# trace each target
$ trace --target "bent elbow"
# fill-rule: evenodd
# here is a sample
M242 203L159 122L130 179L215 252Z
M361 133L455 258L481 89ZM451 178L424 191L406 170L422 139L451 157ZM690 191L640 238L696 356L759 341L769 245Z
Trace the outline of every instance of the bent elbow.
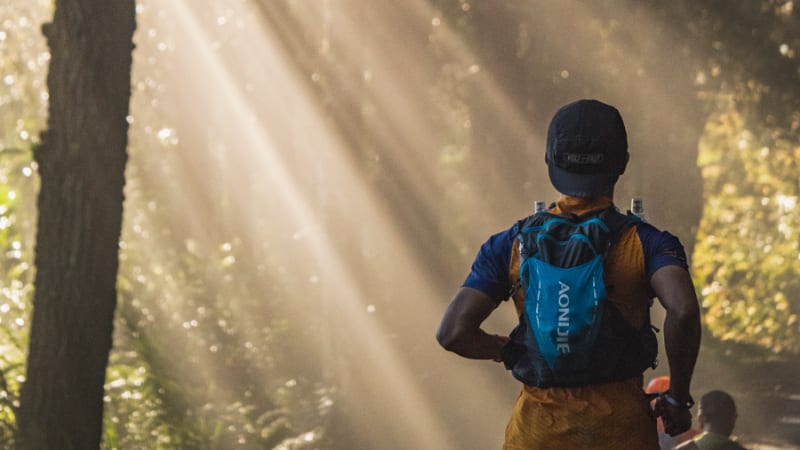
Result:
M464 351L465 342L467 339L467 331L462 327L452 324L443 324L437 329L436 338L441 347L448 351L460 354Z
M453 332L446 330L444 326L440 326L436 332L436 339L440 346L449 351L453 351L454 347L457 346L457 337Z

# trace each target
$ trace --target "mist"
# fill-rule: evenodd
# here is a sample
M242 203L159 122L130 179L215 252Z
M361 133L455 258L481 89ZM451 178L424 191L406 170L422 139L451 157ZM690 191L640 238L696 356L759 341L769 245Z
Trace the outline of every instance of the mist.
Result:
M701 246L717 188L704 177L701 146L728 149L708 125L740 106L743 125L757 141L781 129L783 141L770 148L797 148L797 81L770 85L771 92L788 91L782 109L743 107L733 82L768 81L757 66L715 49L737 36L707 35L695 28L718 21L724 31L746 21L720 1L666 6L650 2L537 1L505 4L411 0L401 3L384 1L144 0L137 4L125 211L120 249L120 298L106 392L106 419L133 446L139 433L156 435L163 448L498 449L520 386L500 364L462 359L438 346L434 334L446 306L465 278L483 240L531 213L535 200L556 201L544 164L544 135L550 118L559 106L581 98L595 98L618 107L627 126L631 160L615 191L616 204L624 211L633 197L643 198L648 222L679 236L692 260L715 253ZM692 389L698 394L717 387L731 391L741 406L736 435L756 449L800 447L800 385L797 380L798 295L784 283L786 337L780 350L706 329ZM504 302L483 329L506 335L517 322L511 302ZM797 215L792 206L783 214L797 256ZM662 343L659 368L645 373L644 381L668 372ZM715 273L704 270L695 281L701 293ZM793 188L762 194L798 196L796 171ZM652 321L660 329L664 312L655 302ZM797 23L797 12L789 8L783 23ZM797 32L780 35L796 49ZM266 437L277 428L289 430L271 442ZM47 21L45 4L36 13ZM42 110L30 114L41 123Z

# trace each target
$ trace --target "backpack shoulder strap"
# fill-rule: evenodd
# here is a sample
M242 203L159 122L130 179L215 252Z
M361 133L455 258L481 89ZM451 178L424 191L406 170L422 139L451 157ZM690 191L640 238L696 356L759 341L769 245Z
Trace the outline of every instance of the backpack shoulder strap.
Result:
M623 214L613 205L600 213L599 217L607 226L609 229L612 242L616 241L622 234L622 232L632 226L635 226L643 220L632 213Z
M538 212L517 221L510 231L513 238L519 240L521 234L525 231L529 231L533 227L539 227L551 219L558 218L561 216L546 212Z

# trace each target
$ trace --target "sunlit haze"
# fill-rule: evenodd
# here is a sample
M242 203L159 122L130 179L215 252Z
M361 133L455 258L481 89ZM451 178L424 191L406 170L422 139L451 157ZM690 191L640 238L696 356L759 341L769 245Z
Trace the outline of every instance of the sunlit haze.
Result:
M729 388L741 406L738 430L753 443L764 436L797 437L800 424L797 382L785 377L751 384L750 352L784 371L796 364L798 244L797 136L800 114L790 95L759 103L779 86L796 84L796 72L773 77L774 57L795 65L800 38L784 25L798 15L793 1L762 0L761 23L751 23L713 2L702 3L700 15L686 0L673 9L654 2L578 1L485 2L422 0L137 0L127 165L114 343L106 381L104 446L112 449L155 441L160 448L258 448L322 450L327 441L360 449L482 450L502 447L504 430L521 385L499 363L462 359L438 345L434 333L450 300L464 280L483 241L531 213L535 201L556 201L544 160L546 126L558 107L580 98L595 98L617 106L626 123L631 160L615 189L615 203L624 211L633 197L644 198L645 219L679 237L686 249L704 313L704 340L692 391ZM38 167L30 155L46 123L48 48L38 26L50 16L51 2L40 0L0 7L0 187L0 244L5 251L0 322L6 333L0 375L14 382L0 390L0 425L14 422L15 399L5 401L22 384L32 285ZM487 332L507 335L518 321L512 302L503 302L483 326ZM669 374L661 335L660 366L643 378ZM661 329L665 312L656 300L652 309L653 324ZM758 53L758 64L739 61ZM755 292L762 281L772 291Z

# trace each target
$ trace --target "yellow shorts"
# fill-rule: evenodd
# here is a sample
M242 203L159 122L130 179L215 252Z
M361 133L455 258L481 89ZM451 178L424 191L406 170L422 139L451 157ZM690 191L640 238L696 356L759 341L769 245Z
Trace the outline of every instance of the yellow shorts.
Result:
M642 378L638 377L624 381L597 385L564 388L560 387L543 389L529 386L524 386L515 405L511 418L506 428L504 450L536 450L540 449L577 450L617 450L621 449L644 450L659 450L655 418L642 390Z

